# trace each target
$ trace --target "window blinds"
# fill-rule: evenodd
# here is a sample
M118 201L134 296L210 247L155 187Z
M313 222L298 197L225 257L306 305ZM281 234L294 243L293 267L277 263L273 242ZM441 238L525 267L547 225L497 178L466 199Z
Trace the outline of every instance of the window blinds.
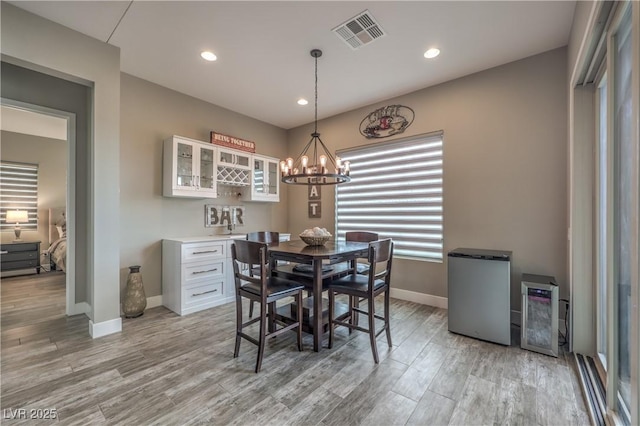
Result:
M20 224L21 230L37 230L38 175L38 165L4 162L0 162L0 230L5 231L9 230L13 231L15 223L6 223L6 214L7 210L25 210L28 212L29 222Z
M443 135L439 132L408 140L377 144L338 152L342 160L351 162L351 182L336 186L336 230L338 237L344 238L346 231L366 231L377 232L381 238L392 238L394 242L394 255L436 261L443 261Z

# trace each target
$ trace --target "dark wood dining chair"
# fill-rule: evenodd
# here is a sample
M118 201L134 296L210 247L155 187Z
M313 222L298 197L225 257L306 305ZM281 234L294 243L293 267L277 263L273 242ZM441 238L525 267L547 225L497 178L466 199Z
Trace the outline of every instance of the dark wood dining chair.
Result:
M350 231L345 233L345 240L348 242L364 242L368 243L379 239L378 233L371 232L365 231ZM357 263L356 265L358 273L363 274L367 274L369 270L369 265L364 263Z
M332 281L328 288L329 298L329 340L328 347L333 348L334 326L338 325L369 333L372 352L375 363L379 362L376 340L377 336L386 330L387 344L392 347L389 318L390 294L390 282L393 252L393 243L390 238L369 243L368 257L370 268L367 275L352 273L336 280ZM335 297L339 294L344 294L350 296L350 300L367 300L367 310L360 309L359 305L350 307L351 315L364 314L368 316L368 328L361 327L351 318L339 320L335 318ZM378 315L375 311L375 297L384 293L384 315ZM375 319L383 320L384 324L376 333Z
M353 242L364 242L368 243L379 239L379 234L374 232L364 231L348 231L345 235L345 240ZM370 267L369 263L358 262L357 259L355 265L357 273L365 275L368 274ZM362 299L355 299L350 296L349 301L349 307L359 306ZM358 324L359 315L351 315L352 324ZM351 329L348 331L351 333Z
M236 302L237 324L234 358L238 357L239 353L241 337L258 346L258 352L255 373L260 371L263 358L266 339L279 335L290 330L296 329L298 350L302 352L302 326L300 320L292 323L281 322L271 317L274 309L270 309L269 318L276 327L272 330L267 330L267 306L274 306L276 301L289 297L294 298L297 304L297 318L302 319L302 290L304 286L294 281L277 277L271 276L266 243L243 240L236 240L231 247L236 291ZM242 308L242 297L258 303L260 307L260 315L243 323ZM244 328L259 321L259 338L255 339L244 332ZM254 265L259 265L260 269L259 278L242 268L243 264ZM281 328L277 328L278 324Z
M269 244L275 242L279 242L279 232L271 231L259 231L247 233L246 239L249 241L261 242ZM249 265L251 274L255 276L259 276L259 266ZM251 301L249 308L249 317L252 318L254 309L254 301Z

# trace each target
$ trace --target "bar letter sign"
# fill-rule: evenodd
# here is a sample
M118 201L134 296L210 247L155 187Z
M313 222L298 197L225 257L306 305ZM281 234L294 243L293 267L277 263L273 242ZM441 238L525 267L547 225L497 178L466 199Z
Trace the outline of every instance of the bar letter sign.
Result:
M211 131L210 133L211 143L214 144L244 151L252 153L255 153L255 143L251 141L245 140L231 136Z
M310 184L308 187L308 200L309 198L308 207L308 218L321 218L321 185Z
M321 216L321 201L310 201L308 202L309 206L309 208L308 215L309 213L309 218L320 218Z

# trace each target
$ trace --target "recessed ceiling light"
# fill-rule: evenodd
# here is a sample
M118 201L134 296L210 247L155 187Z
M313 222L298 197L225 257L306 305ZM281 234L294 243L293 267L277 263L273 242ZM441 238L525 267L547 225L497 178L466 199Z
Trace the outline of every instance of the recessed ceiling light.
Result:
M217 56L213 53L209 51L204 51L201 53L201 57L206 60L209 61L213 61L217 60Z
M440 53L440 50L436 48L430 48L424 53L424 57L429 59L437 57Z
M305 99L302 98L297 101L298 104L303 106L308 104L308 101Z

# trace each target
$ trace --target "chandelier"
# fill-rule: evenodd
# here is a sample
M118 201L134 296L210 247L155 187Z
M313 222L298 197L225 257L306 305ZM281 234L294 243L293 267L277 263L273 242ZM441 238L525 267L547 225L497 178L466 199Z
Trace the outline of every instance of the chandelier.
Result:
M350 165L348 161L342 162L339 157L334 157L320 138L320 135L317 130L317 106L318 92L317 88L318 74L317 59L322 55L322 51L318 49L313 49L310 53L315 60L315 106L314 131L311 135L311 139L294 162L293 158L288 158L280 162L281 176L281 181L288 184L309 185L313 184L326 185L334 185L351 181L350 175Z

